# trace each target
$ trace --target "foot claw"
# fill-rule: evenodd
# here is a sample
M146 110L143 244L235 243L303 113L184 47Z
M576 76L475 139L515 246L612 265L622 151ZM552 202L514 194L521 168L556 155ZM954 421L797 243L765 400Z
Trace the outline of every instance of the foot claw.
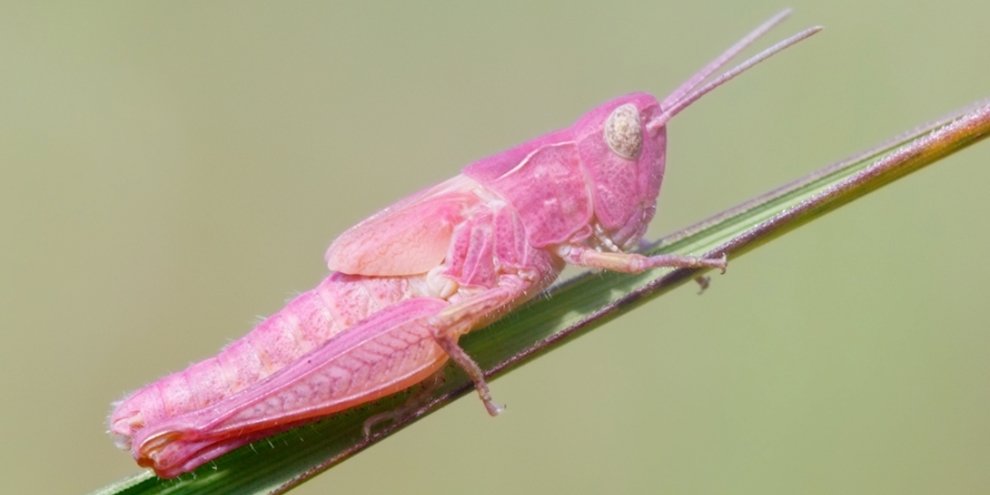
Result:
M485 404L487 412L493 417L497 416L505 411L505 406L493 403L487 403Z
M702 294L710 285L710 277L706 276L699 276L694 279L699 286L698 295Z
M707 266L720 269L720 274L724 274L726 272L727 264L727 254L723 253L719 258L716 259L708 258L705 260L709 262Z

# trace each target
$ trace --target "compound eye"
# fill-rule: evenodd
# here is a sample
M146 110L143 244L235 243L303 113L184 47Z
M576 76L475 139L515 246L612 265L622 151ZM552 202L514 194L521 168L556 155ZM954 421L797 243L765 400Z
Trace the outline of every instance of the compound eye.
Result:
M634 104L628 103L615 108L606 121L604 128L604 138L611 150L620 157L628 159L635 159L640 151L643 138L639 112Z

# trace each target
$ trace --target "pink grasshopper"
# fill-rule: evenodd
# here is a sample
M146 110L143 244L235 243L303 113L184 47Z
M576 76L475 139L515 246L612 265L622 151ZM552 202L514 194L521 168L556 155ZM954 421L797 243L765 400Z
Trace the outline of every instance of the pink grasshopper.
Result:
M758 27L660 101L648 94L636 93L614 99L590 111L572 125L471 164L461 174L388 207L341 234L325 253L331 274L317 287L300 295L219 354L143 387L117 403L108 423L119 447L129 450L140 465L153 468L161 478L185 473L235 448L295 425L356 406L410 387L430 377L451 359L470 376L489 414L496 415L502 409L493 402L482 370L458 344L458 337L496 319L552 284L566 264L633 273L659 267L726 268L726 256L703 258L675 255L646 256L627 252L637 246L654 214L664 170L667 122L697 99L758 63L820 30L809 28L777 44L702 86L713 73L787 16L786 10Z

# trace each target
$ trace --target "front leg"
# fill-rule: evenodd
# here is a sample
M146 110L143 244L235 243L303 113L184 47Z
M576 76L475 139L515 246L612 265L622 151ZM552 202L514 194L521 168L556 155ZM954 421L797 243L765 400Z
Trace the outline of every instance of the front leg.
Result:
M640 273L650 269L662 267L687 268L698 268L703 267L718 268L724 273L727 263L727 258L725 254L716 258L706 258L668 254L651 256L646 256L636 253L612 252L601 252L594 249L581 246L564 245L557 248L557 254L568 263L591 268L597 268L626 273Z

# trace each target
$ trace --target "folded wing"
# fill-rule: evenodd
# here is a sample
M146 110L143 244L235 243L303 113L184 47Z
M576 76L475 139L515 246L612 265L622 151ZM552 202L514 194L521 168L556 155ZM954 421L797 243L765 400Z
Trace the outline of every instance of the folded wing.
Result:
M458 176L407 198L379 212L347 230L332 243L326 252L325 258L330 270L355 275L382 276L404 276L424 273L437 266L443 261L448 249L454 227L463 220L468 209L480 200L473 190L475 183L470 179Z

